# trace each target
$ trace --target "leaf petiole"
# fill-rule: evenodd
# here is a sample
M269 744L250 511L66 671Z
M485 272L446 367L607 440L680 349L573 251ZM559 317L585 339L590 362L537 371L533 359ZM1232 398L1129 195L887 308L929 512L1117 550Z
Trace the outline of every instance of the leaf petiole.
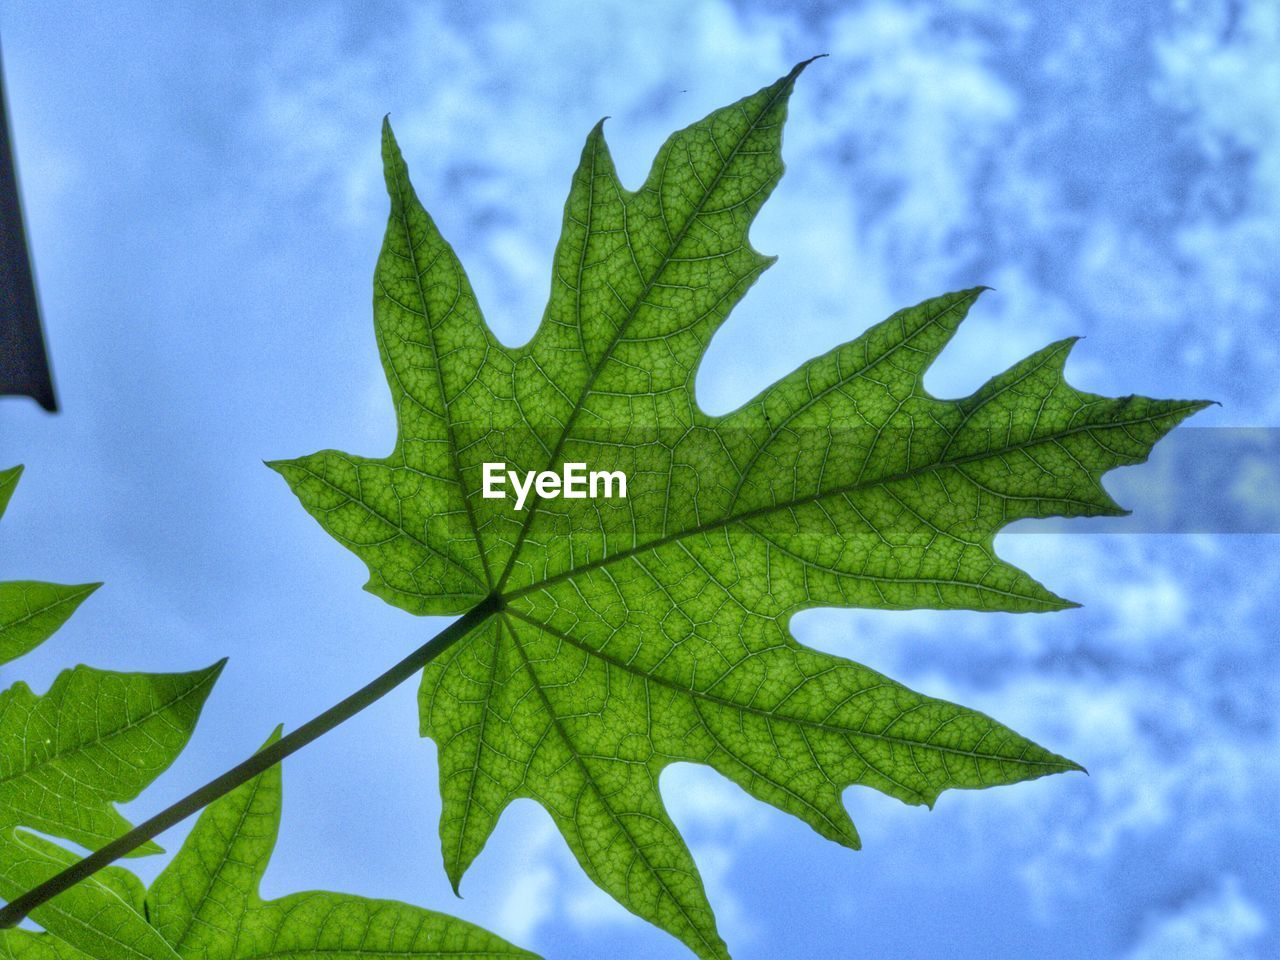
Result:
M115 840L32 889L0 909L0 929L12 928L24 919L31 911L104 868L325 734L383 697L415 674L501 607L500 599L491 595L381 675L354 693Z

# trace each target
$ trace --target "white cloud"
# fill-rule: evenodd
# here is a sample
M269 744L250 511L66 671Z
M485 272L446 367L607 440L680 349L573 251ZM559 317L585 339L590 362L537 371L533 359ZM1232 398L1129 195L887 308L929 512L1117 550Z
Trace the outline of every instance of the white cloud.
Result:
M1258 955L1252 947L1269 926L1258 905L1245 894L1236 878L1226 876L1213 888L1200 891L1181 905L1160 912L1148 918L1140 939L1126 955L1126 960L1247 960Z
M554 826L548 821L529 831L526 842L528 854L521 868L508 872L509 882L500 899L495 926L516 943L530 942L539 927L553 915L556 901L557 873L549 861L548 850L555 838Z

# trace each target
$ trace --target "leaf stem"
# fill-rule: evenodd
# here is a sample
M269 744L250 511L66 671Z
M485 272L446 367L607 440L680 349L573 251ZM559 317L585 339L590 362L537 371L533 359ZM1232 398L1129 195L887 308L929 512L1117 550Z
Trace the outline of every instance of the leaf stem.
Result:
M0 910L0 929L14 927L36 908L112 863L325 734L380 699L416 673L500 608L500 599L491 595L384 673L357 691L264 749L235 766L120 837L17 898Z

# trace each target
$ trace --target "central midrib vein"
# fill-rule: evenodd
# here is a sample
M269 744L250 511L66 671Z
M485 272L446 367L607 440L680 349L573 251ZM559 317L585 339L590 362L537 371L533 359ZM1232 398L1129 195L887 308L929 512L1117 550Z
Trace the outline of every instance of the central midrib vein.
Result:
M615 811L608 794L601 788L594 773L587 764L585 758L571 739L559 715L550 702L545 684L537 674L513 627L504 619L503 624L511 634L512 643L542 702L544 710L557 734L570 753L590 788L605 807L638 858L642 860L656 881L674 904L690 927L705 946L715 949L717 945L709 940L701 925L690 916L687 908L649 856Z
M62 606L81 600L90 590L85 587L75 587L77 592L58 597L51 602L32 610L17 618L0 625L0 639L8 631L13 630L50 611Z
M625 332L672 261L689 230L716 189L746 140L757 128L761 121L790 89L798 72L798 67L775 92L733 145L710 184L702 193L692 211L673 238L661 263L644 285L601 358L593 368L558 438L556 445L548 459L547 470L553 468L598 377L606 366L618 344L624 339ZM509 578L542 500L537 496L528 511L495 589L500 595Z
M55 764L67 756L104 743L125 734L183 702L201 691L210 682L206 677L174 699L165 702L113 729L97 740L79 740L56 750L27 765L0 776L0 786L26 777L35 771ZM52 694L52 690L36 701L33 707L32 713Z
M221 881L222 876L232 856L229 849L219 859L218 865L208 879L203 891L199 896L199 903L186 919L180 934L171 944L175 951L180 953L197 922L203 919L201 915L204 907ZM262 777L252 780L248 799L240 811L232 836L238 838L252 812L252 808L261 789Z
M454 431L449 398L445 389L435 328L430 316L428 303L422 280L417 253L417 248L409 222L404 196L405 186L401 180L399 164L393 164L397 195L400 206L400 219L404 234L408 242L410 263L415 275L415 282L422 308L422 316L430 338L435 376L444 411L445 427L448 433L448 450L454 475L458 478L458 485L470 525L477 538L480 531L471 501L466 492L458 456L458 444ZM486 554L481 550L481 563L487 585L491 590L495 589Z
M973 758L1035 766L1061 766L1051 761L1029 760L917 741L889 734L847 729L836 725L737 702L672 681L655 672L650 672L616 659L572 636L514 609L508 609L506 613L569 644L589 656L595 657L644 680L653 682L668 689L727 708L843 736L857 737ZM868 761L864 761L874 769L883 774Z
M1172 416L1183 411L1179 408L1150 416L1102 424L1086 424L990 450L947 461L936 461L891 475L860 481L786 501L759 507L682 530L575 567L504 595L504 600L511 601L588 572L692 536L707 533L738 523L743 523L777 512L792 509L822 500L898 482L938 470L958 467L968 463L981 461L1037 445L1054 442L1072 435L1093 430L1112 429L1148 423L1160 417ZM1196 407L1196 403L1189 403L1188 408Z

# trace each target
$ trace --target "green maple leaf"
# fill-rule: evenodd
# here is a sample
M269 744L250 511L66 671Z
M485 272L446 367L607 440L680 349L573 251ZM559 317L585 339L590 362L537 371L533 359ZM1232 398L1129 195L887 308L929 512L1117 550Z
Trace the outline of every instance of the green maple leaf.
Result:
M24 825L96 849L129 830L130 825L112 805L133 799L173 762L186 744L223 663L202 670L178 674L115 673L81 666L61 672L46 695L37 697L23 681L0 692L0 835ZM29 582L0 584L0 663L29 651L49 637L99 584L68 586ZM20 467L0 472L0 515L5 509L22 471ZM153 854L161 849L151 842L136 852Z
M213 803L204 811L180 850L147 892L136 876L119 867L109 867L32 911L47 932L0 931L0 959L13 960L285 960L320 957L336 960L366 960L371 957L398 957L407 960L517 960L536 960L536 956L462 920L405 904L326 892L307 892L263 902L258 890L276 843L282 807L281 771L278 764ZM10 895L27 890L75 860L68 851L21 830L0 846L0 892Z
M658 788L660 770L677 760L708 764L756 797L804 820L825 837L855 849L860 841L840 798L843 787L861 783L913 804L932 804L943 790L1007 784L1080 768L976 711L917 693L862 665L799 646L786 626L793 613L814 606L1051 611L1073 606L994 554L993 537L1003 525L1022 518L1122 514L1099 482L1105 470L1143 461L1156 440L1203 403L1091 396L1068 386L1062 371L1072 340L1051 344L960 400L928 395L921 380L981 291L973 289L938 297L901 312L797 370L733 413L710 417L695 403L694 374L716 328L771 260L750 247L748 226L782 174L781 134L788 97L803 64L781 80L671 136L636 193L619 183L600 125L589 136L569 193L546 312L534 339L519 349L501 345L486 326L461 265L416 197L388 126L382 151L392 210L374 281L375 332L400 426L394 451L380 460L330 451L274 464L310 513L371 570L367 590L415 614L460 614L479 605L489 616L427 667L420 695L422 731L439 745L443 858L455 888L509 803L528 796L547 808L587 874L625 907L676 935L701 957L727 957L693 859L664 808ZM628 477L627 498L510 500L482 497L483 463L500 461L522 474L580 462Z

